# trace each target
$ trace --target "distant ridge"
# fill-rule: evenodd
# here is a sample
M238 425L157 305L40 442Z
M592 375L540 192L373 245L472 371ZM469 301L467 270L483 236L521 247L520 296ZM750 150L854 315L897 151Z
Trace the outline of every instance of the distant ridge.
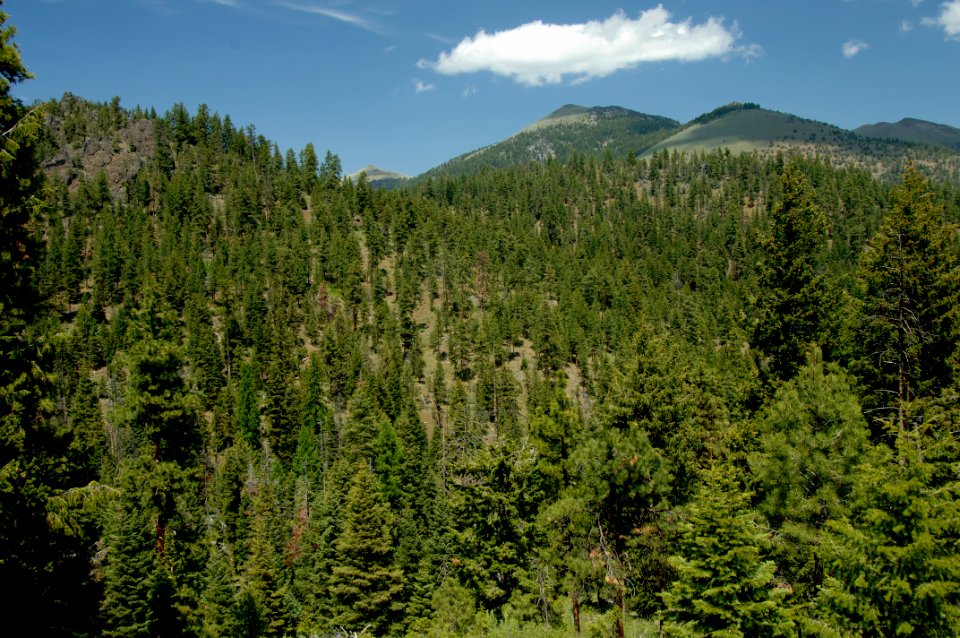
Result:
M882 122L869 125L864 125L854 129L855 133L865 137L877 139L900 140L912 142L939 145L953 150L960 151L960 129L948 125L935 123L924 120L912 118L905 118L895 123Z

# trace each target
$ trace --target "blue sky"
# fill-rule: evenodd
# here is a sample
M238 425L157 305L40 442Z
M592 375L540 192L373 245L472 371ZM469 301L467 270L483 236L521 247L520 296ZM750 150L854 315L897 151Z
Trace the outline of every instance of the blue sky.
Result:
M347 173L369 164L414 175L461 153L495 142L567 103L620 106L685 121L730 101L744 101L845 127L915 117L960 127L960 0L748 0L732 1L666 0L662 3L595 0L487 0L483 2L352 0L7 0L3 5L18 33L16 41L35 79L19 86L16 93L26 101L56 97L67 91L100 102L119 95L123 106L155 107L160 113L180 101L193 113L201 102L240 125L251 124L282 148L300 150L308 142L339 155Z

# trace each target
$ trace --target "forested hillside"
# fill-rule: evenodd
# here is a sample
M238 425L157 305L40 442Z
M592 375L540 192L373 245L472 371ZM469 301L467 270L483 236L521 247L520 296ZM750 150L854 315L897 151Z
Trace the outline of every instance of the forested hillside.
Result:
M2 258L0 410L0 575L11 635L134 636L781 636L956 636L960 628L958 341L960 337L960 184L923 173L934 164L905 164L896 183L878 180L868 167L835 167L828 156L713 152L584 157L432 179L392 192L343 178L339 157L311 146L283 152L254 130L202 107L194 114L179 104L162 114L69 98L29 110L7 94L25 72L15 54L2 71Z
M542 162L551 159L564 163L574 155L623 157L646 150L672 133L680 125L677 121L664 117L640 113L620 107L583 107L575 105L566 105L504 140L453 158L419 176L418 181L445 176L471 174L487 169L500 169L533 162Z

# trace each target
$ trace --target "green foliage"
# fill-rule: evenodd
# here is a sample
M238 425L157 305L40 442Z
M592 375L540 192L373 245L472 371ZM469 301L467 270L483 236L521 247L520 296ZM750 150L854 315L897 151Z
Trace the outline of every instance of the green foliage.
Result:
M715 466L707 472L704 487L689 508L686 520L682 523L678 554L670 559L678 578L663 595L667 636L792 636L792 622L788 619L783 601L789 588L779 586L774 577L776 565L764 558L764 548L769 540L749 507L749 494L744 492L730 469Z
M956 379L955 360L959 338L956 309L960 306L960 270L957 265L957 244L955 231L945 223L943 207L915 166L909 165L904 173L902 183L893 190L893 206L864 252L859 271L860 324L855 334L856 354L855 369L865 389L864 406L879 419L896 412L898 429L906 429L904 408L914 399L935 396Z
M760 411L757 424L758 448L749 458L757 489L757 510L780 535L773 551L779 562L780 576L789 582L797 599L807 600L815 596L823 580L824 555L830 552L829 544L824 548L823 530L828 521L839 519L849 513L848 503L861 464L870 457L869 432L859 404L843 371L835 364L823 364L814 353L795 377L779 388L769 404Z
M824 236L824 217L805 178L793 165L787 167L781 179L784 193L783 198L774 208L771 215L771 235L761 243L760 250L764 257L760 265L759 292L756 304L758 313L752 344L762 353L761 367L768 370L772 378L787 379L792 377L803 362L805 351L813 344L822 341L822 326L827 300L818 263Z
M733 102L720 107L691 120L691 123L706 123L710 121L721 117L727 114L744 110L760 109L759 105L755 103L745 103Z
M238 393L235 413L236 431L242 440L254 448L259 447L261 438L261 428L260 421L259 400L253 366L247 363L243 363L240 368Z
M338 604L336 615L331 625L351 631L359 632L369 627L374 636L390 631L399 618L402 611L401 594L403 586L403 574L393 566L390 528L394 519L378 488L376 478L364 461L353 464L354 476L343 505L343 530L335 544L340 559L330 575L330 592Z
M201 438L195 406L188 395L186 385L181 374L183 362L178 350L168 343L147 339L142 342L133 353L129 372L131 405L131 428L138 443L146 448L146 453L158 462L174 462L184 466L191 466L197 463L201 446Z
M898 439L895 459L863 466L858 474L850 516L828 522L831 539L830 573L821 596L821 619L814 626L834 627L841 631L860 636L954 636L960 629L960 560L956 551L960 535L958 503L958 483L952 451L944 457L943 441L921 430Z
M91 541L87 524L70 539L47 523L48 502L76 480L89 479L89 473L75 468L69 431L58 431L55 418L47 419L51 412L52 378L47 369L45 339L34 323L42 314L36 279L36 267L44 262L39 213L42 203L38 196L43 181L36 154L42 135L42 109L38 106L28 111L11 93L12 86L31 77L13 40L16 30L7 23L7 14L0 10L0 270L2 281L0 288L0 590L4 591L4 607L11 610L5 630L17 634L59 635L92 630L100 591L91 581L85 546Z

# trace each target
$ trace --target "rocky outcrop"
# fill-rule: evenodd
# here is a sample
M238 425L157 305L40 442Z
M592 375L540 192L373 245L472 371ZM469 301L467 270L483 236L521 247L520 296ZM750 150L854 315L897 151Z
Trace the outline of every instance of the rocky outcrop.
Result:
M124 122L118 126L98 126L92 123L89 109L105 108L100 105L93 106L73 98L77 102L69 101L65 98L51 107L46 116L47 133L50 137L52 152L42 159L42 167L48 176L64 182L73 193L82 182L95 179L100 172L104 174L111 193L122 201L126 187L153 155L155 146L152 120L144 118L136 119L124 118ZM86 112L79 110L84 104Z

